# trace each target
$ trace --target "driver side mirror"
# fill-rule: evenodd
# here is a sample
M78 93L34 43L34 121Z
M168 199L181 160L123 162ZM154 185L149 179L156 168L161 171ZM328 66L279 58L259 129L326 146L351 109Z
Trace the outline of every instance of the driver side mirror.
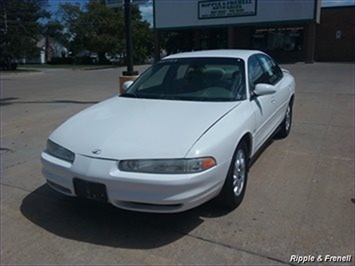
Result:
M122 86L122 87L126 92L127 90L133 83L133 81L131 80L124 82Z
M269 95L275 93L276 91L275 87L271 85L262 83L255 85L254 93L258 96Z
M120 88L119 86L119 94L121 95L127 92L127 89L131 86L133 82L132 80L127 80L129 81L124 82Z

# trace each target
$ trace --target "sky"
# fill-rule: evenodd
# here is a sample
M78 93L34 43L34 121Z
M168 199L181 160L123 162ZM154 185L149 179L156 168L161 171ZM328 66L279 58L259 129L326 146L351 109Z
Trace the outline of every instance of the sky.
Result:
M143 20L144 20L148 21L152 26L153 20L153 15L152 0L147 0L147 3L142 4L139 6L142 14ZM322 7L336 6L340 6L355 5L355 0L322 0ZM68 2L81 4L83 6L88 1L86 0L49 0L50 7L49 7L52 12L56 11L60 3Z

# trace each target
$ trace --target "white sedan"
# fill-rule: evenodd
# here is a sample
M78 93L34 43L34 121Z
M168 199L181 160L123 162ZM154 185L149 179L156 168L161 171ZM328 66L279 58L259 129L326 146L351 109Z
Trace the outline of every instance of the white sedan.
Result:
M67 195L108 202L120 208L148 212L180 212L197 206L217 196L226 207L233 210L240 204L245 194L250 160L265 142L276 133L281 137L286 137L290 132L295 89L295 80L289 72L280 68L269 56L259 51L245 50L216 50L184 53L168 56L145 71L133 84L125 83L126 92L88 108L69 119L53 132L49 137L46 150L41 154L44 175L49 185L56 190Z

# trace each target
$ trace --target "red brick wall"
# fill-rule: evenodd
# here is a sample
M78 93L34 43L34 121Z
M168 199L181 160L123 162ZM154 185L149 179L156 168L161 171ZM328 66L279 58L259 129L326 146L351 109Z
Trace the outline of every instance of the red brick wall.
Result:
M315 56L316 61L341 61L354 62L354 49L355 31L354 27L355 19L355 9L354 5L349 7L322 8L321 13L321 19L320 23L316 28L316 33ZM341 30L341 35L339 39L336 38L336 32Z

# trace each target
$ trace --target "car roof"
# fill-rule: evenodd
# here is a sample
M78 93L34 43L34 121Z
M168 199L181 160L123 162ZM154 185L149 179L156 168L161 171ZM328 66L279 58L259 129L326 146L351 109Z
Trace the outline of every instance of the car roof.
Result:
M263 52L257 50L227 49L221 50L223 49L219 50L207 50L203 51L185 52L177 54L166 56L168 57L163 58L163 60L168 59L188 58L203 57L208 57L227 58L238 58L242 59L246 61L250 56L254 54L261 53L263 54Z

